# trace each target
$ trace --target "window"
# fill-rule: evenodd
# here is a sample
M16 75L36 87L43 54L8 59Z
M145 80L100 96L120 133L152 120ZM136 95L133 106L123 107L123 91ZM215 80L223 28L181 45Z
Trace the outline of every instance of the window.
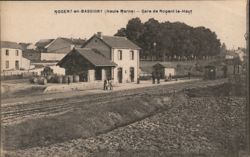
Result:
M19 68L19 61L15 61L15 69L18 70Z
M9 56L9 51L10 50L6 49L6 56Z
M120 50L118 50L118 60L122 60L122 51Z
M5 64L6 69L10 68L9 67L9 61L6 61Z
M130 59L133 60L134 60L134 51L130 51Z
M20 55L19 54L19 51L17 49L16 51L16 56Z

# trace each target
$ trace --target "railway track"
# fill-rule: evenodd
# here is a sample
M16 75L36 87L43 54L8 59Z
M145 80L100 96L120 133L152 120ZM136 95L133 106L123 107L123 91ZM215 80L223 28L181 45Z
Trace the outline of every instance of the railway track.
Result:
M164 95L173 93L181 91L187 88L200 88L208 86L212 86L224 83L226 82L224 81L211 82L207 81L199 81L197 82L190 82L179 84L174 84L166 86L160 86L148 87L130 90L119 91L99 94L79 97L79 96L68 99L63 98L56 100L50 100L41 102L21 104L2 107L1 110L2 120L2 124L5 125L24 120L29 117L32 118L41 117L51 115L60 114L71 111L77 108L84 107L85 105L96 104L102 104L106 103L119 101L123 101L130 97L136 97L151 96Z

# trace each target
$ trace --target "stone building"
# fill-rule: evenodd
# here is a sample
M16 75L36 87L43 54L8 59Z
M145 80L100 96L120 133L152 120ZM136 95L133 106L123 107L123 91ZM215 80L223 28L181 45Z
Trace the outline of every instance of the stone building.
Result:
M140 48L125 37L105 36L104 37L101 33L97 33L90 38L81 48L75 48L66 55L58 64L61 67L65 68L66 74L73 75L75 74L80 75L80 81L95 81L99 80L112 79L116 83L136 82L139 76L139 54Z
M14 71L21 70L28 70L30 67L30 60L27 59L23 57L22 52L22 47L18 44L14 42L5 41L1 41L1 72L6 71L10 71L10 70Z
M140 47L139 47L125 37L112 36L108 36L104 35L100 32L97 32L99 33L93 35L84 45L83 47L85 48L89 48L98 50L103 56L109 60L115 63L117 66L112 69L112 79L116 82L120 83L131 82L136 82L139 76L139 57Z

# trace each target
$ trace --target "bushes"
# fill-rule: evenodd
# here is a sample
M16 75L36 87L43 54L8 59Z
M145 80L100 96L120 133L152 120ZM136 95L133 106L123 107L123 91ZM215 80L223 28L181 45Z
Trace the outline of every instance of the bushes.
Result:
M51 68L47 66L48 67L45 67L43 71L40 73L45 77L46 77L53 74L53 69L51 69Z

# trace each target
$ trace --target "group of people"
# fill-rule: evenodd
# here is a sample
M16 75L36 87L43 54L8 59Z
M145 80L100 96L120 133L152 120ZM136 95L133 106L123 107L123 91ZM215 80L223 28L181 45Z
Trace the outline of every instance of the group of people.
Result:
M157 84L160 84L160 77L161 77L159 72L152 72L152 83L155 84L155 80L157 80Z
M112 90L113 88L112 81L110 80L104 80L104 90Z

